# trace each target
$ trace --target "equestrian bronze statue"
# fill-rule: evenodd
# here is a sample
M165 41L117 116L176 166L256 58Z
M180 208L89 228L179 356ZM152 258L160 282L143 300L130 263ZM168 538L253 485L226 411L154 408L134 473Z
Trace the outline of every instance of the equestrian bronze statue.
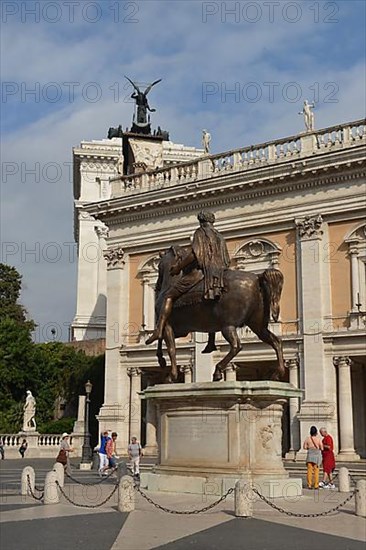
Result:
M229 256L225 242L222 236L213 226L215 218L211 212L201 212L198 216L200 226L195 232L191 247L171 247L160 257L158 279L155 294L155 303L157 326L146 344L158 341L157 355L161 366L165 366L162 350L162 341L165 341L171 364L171 379L176 380L178 375L176 360L175 339L196 331L209 333L209 342L204 352L210 352L215 349L214 338L216 332L221 332L231 347L226 355L216 366L212 380L217 381L222 379L222 372L228 364L242 350L237 328L247 325L263 342L268 343L276 352L278 365L275 375L279 379L285 372L281 340L268 329L271 314L276 322L279 316L279 304L283 283L283 275L279 270L268 269L259 275L252 273L229 269Z

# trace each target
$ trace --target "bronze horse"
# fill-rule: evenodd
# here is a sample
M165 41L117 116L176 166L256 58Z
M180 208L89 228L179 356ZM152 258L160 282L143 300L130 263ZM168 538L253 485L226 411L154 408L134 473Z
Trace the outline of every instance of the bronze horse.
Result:
M199 295L199 286L202 285L201 298L203 294L203 284L201 283L177 300L170 318L164 329L164 338L171 363L171 379L176 380L178 376L176 358L175 338L187 336L191 332L195 331L208 333L221 332L229 344L230 348L228 353L216 366L213 377L213 381L218 381L223 378L222 372L228 364L240 351L242 346L237 332L238 327L248 326L262 341L268 344L275 350L278 362L274 378L278 379L282 377L285 371L281 340L267 328L271 315L276 322L279 316L279 304L283 283L283 275L278 269L268 269L258 275L253 273L230 269L225 272L226 290L218 301L200 299L196 301L190 297L194 292ZM187 252L185 248L171 246L161 257L158 268L159 274L156 287L155 306L157 319L163 299L164 293L172 282L171 267L181 261ZM162 340L158 341L157 355L160 366L165 367L166 363L162 351ZM182 277L181 273L174 277Z

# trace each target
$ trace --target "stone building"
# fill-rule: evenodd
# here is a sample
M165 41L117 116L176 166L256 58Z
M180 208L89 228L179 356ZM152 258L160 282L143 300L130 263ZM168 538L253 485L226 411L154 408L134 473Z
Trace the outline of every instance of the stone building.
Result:
M285 277L279 322L272 324L272 330L282 337L287 369L287 380L304 391L302 399L291 399L285 411L283 449L287 457L304 456L299 449L312 424L325 425L334 437L339 461L366 458L366 351L365 347L366 295L365 153L366 127L364 119L213 155L151 136L126 135L109 141L84 142L74 150L76 235L79 245L78 303L72 332L77 340L101 336L106 338L106 365L105 400L99 415L101 428L117 429L122 450L132 433L141 437L147 452L156 453L155 411L140 400L139 391L162 380L162 373L157 364L154 345L147 347L144 342L154 325L154 289L160 252L173 244L187 245L197 225L197 212L207 208L216 214L216 226L226 239L234 268L257 272L269 267L279 268ZM210 355L200 355L208 335L196 333L177 342L177 355L181 381L207 381L211 379L214 366L227 350L227 342L217 334L217 351ZM245 328L240 331L243 349L230 366L228 376L242 380L269 379L275 364L275 352Z

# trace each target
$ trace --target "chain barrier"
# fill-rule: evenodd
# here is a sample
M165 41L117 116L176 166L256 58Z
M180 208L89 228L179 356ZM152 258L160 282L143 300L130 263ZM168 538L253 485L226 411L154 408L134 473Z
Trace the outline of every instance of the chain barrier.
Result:
M28 487L30 494L35 500L40 501L43 499L44 495L44 490L39 498L34 493L31 486L30 479L29 475L27 475L27 481Z
M111 472L98 481L97 481L94 483L90 483L86 482L86 483L80 481L73 477L69 474L65 472L66 477L67 477L77 484L85 486L91 486L100 485L100 484L105 482L108 479L114 474L116 470L112 470Z
M36 484L34 488L39 492L43 492L44 490L44 486L42 487L37 487Z
M349 475L350 479L353 483L356 488L357 485L357 481L359 481L355 479L354 476L353 477L350 473Z
M183 511L173 510L166 507L160 505L156 503L149 497L136 485L135 486L136 491L141 494L144 499L155 507L165 512L173 514L182 515L194 515L205 512L213 508L225 500L228 496L230 494L234 492L234 488L230 488L222 497L213 503L203 508L190 511Z
M291 512L280 507L269 500L265 497L256 489L252 487L252 491L259 496L259 498L268 504L268 505L276 510L289 516L296 517L309 518L307 517L315 518L319 517L326 516L337 511L341 508L354 497L357 490L352 493L343 501L333 508L323 512L307 514L301 513L297 513Z
M100 507L110 500L117 490L118 488L118 484L116 484L113 488L112 492L100 503L93 505L82 504L74 502L63 490L60 485L58 481L56 481L56 484L59 489L61 493L67 501L75 506L79 507L88 508L96 508Z

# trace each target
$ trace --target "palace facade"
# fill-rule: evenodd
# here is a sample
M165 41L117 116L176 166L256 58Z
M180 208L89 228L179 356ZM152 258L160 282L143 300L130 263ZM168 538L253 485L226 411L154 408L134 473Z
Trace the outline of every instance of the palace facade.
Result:
M303 390L303 399L291 399L285 407L283 430L283 455L289 458L302 458L301 445L311 425L326 426L334 438L339 462L366 458L366 268L366 163L366 120L359 120L213 155L151 136L127 133L121 138L82 143L74 152L75 235L79 246L79 265L77 310L73 325L74 339L106 338L105 400L99 414L100 427L118 431L120 449L124 450L131 435L139 436L148 453L156 453L156 411L139 396L146 386L164 381L155 354L155 346L146 346L144 342L154 325L154 289L160 252L173 244L187 245L198 224L197 213L205 208L215 213L217 228L226 239L234 269L260 272L269 267L279 268L284 275L280 319L270 328L282 338L289 382ZM207 341L207 334L196 333L177 341L177 358L182 382L211 380L214 366L227 352L228 345L221 335L216 335L217 351L210 355L200 354ZM226 378L242 380L269 379L276 364L275 352L244 327L241 331L242 350L227 369Z

